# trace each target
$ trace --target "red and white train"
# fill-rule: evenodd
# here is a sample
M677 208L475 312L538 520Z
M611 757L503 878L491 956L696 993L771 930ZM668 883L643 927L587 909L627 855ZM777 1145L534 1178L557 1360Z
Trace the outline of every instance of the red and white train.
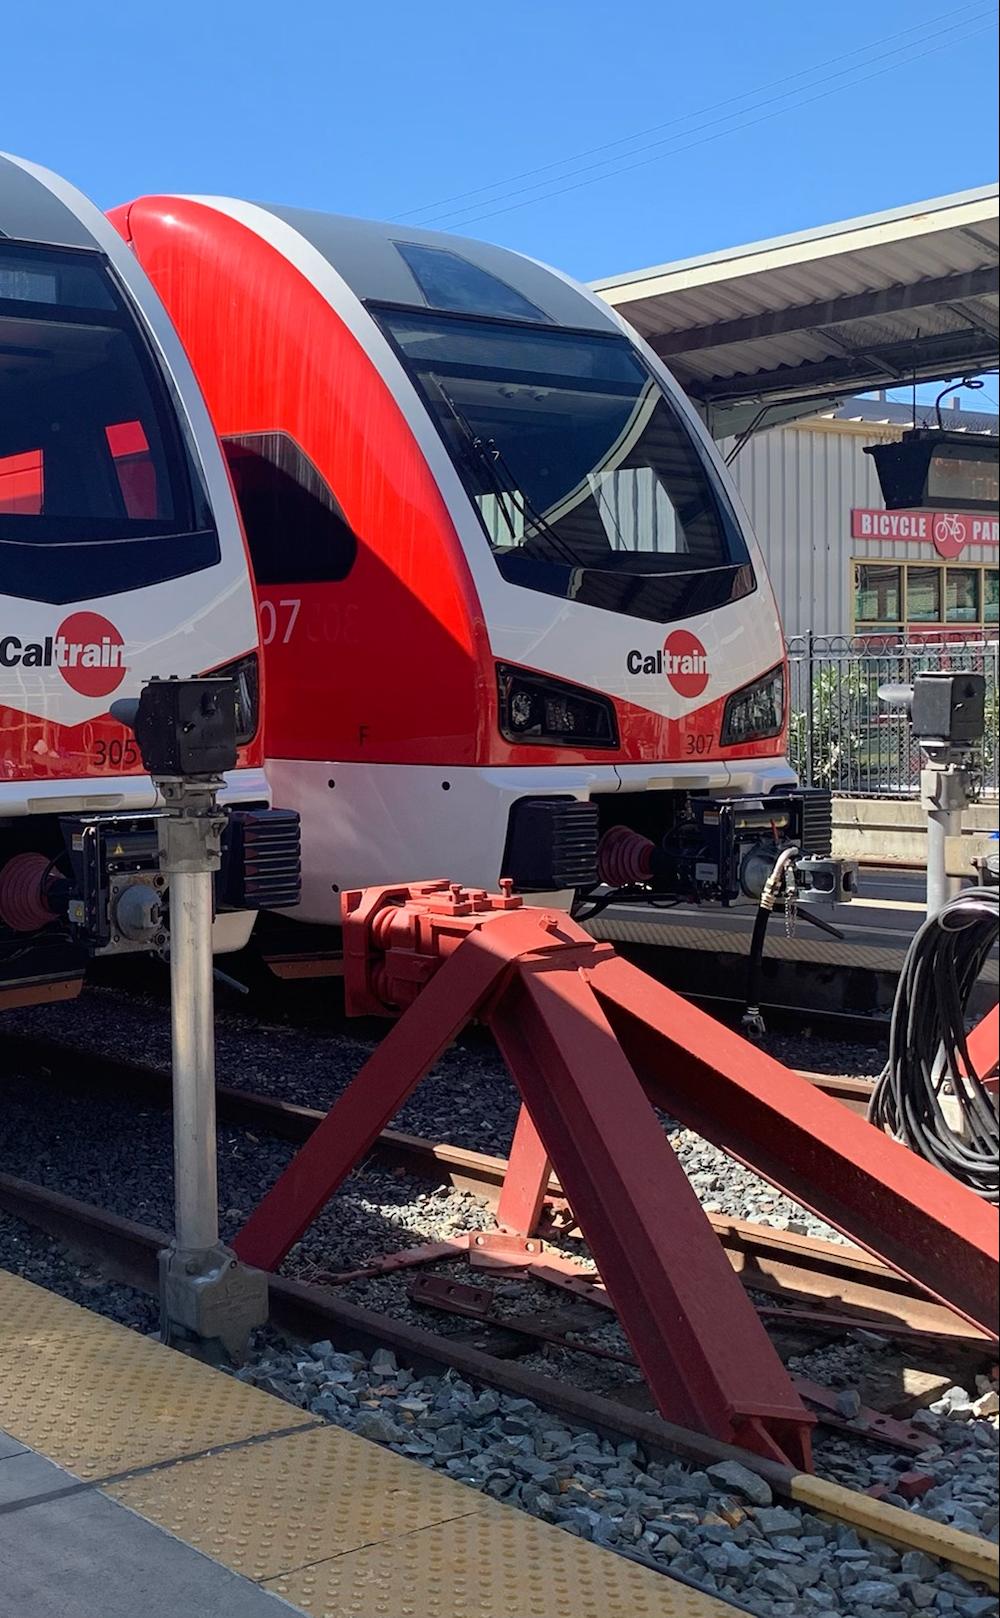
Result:
M336 923L341 889L436 875L491 888L505 875L521 890L573 892L603 881L728 899L759 890L761 857L791 839L810 854L830 851L826 796L798 793L786 756L786 677L781 626L761 554L713 442L661 362L607 306L561 274L508 250L436 233L220 197L146 196L110 214L158 291L191 358L228 460L246 528L259 597L268 681L266 761L275 798L302 814L304 921Z
M132 735L109 711L118 699L135 697L148 677L223 672L234 678L241 749L224 795L240 819L217 888L216 948L237 949L247 941L257 908L271 899L294 903L294 884L253 886L240 852L264 834L295 835L290 817L269 818L258 688L259 631L244 540L224 460L185 352L145 273L101 212L61 178L28 162L0 155L0 1007L75 993L89 956L164 945L153 788Z

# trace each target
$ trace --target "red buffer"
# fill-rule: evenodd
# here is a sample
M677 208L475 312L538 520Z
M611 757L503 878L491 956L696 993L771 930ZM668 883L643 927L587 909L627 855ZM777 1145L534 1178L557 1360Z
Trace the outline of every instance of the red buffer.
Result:
M993 1330L998 1262L996 1220L980 1200L618 957L565 916L525 908L512 894L490 895L441 882L345 894L345 989L350 1013L403 1014L248 1221L234 1246L245 1261L274 1270L463 1026L478 1016L492 1031L524 1100L503 1212L508 1223L533 1223L551 1159L660 1411L667 1418L797 1465L808 1465L811 1420L721 1248L652 1109L650 1098L772 1180L987 1331Z

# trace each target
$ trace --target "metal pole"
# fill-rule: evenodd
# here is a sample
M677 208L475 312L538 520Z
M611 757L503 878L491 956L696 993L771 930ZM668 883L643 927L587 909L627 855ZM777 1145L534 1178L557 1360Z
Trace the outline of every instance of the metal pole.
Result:
M242 1265L219 1238L216 1126L212 936L214 872L219 869L224 815L216 803L222 777L155 778L166 803L159 825L161 869L168 879L171 952L171 1011L173 1060L175 1235L171 1247L160 1254L161 1336L169 1344L189 1347L211 1358L242 1355L252 1329L267 1319L267 1277Z
M814 651L815 637L811 627L807 636L807 665L806 724L806 785L812 787L816 786L814 756L814 684L815 670Z
M961 835L963 812L969 801L969 774L962 765L941 760L930 764L920 772L921 802L927 818L927 878L926 915L934 915L961 890L961 880L947 874L947 838Z
M219 1240L218 1215L214 1042L213 1032L212 875L208 869L198 872L173 872L170 882L170 950L176 1246L183 1250L208 1250Z

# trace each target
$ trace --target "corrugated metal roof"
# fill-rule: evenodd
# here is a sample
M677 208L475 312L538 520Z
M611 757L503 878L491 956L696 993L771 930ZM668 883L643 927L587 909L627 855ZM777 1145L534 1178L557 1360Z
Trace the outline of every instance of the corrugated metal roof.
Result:
M691 396L708 408L826 398L911 380L940 378L986 368L996 363L1000 280L997 185L896 210L594 282L591 288L623 314L661 355Z
M933 402L918 402L915 412L911 403L881 399L850 397L828 414L834 419L897 426L904 429L914 426L937 426L937 419ZM1000 417L995 413L953 407L942 399L941 418L947 430L989 434L994 437L1000 435Z

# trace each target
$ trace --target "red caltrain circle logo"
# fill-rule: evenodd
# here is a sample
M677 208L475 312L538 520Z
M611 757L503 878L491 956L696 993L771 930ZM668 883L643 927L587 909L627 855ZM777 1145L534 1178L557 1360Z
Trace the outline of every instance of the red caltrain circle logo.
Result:
M663 648L663 671L669 683L682 696L692 698L702 695L709 682L708 660L706 650L698 638L688 630L675 630L666 638Z
M52 656L55 665L68 685L79 694L93 698L109 695L119 687L127 671L124 659L124 640L119 630L104 616L90 611L81 611L70 614L59 627L53 640Z

